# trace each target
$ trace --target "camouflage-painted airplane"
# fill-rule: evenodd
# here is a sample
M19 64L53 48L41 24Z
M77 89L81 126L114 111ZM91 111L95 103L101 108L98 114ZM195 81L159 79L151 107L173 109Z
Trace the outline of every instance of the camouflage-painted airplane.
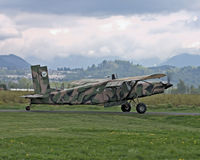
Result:
M47 104L66 105L64 104L73 105L79 105L83 104L88 105L103 105L106 107L112 106L121 105L121 110L124 112L130 112L131 108L131 102L135 102L137 112L141 114L146 112L146 105L143 103L139 103L138 98L142 97L149 96L156 94L164 93L164 90L172 86L173 85L169 83L157 82L148 82L145 80L159 78L166 76L165 74L156 74L144 76L130 77L126 78L116 79L115 76L112 76L112 79L103 79L77 86L77 87L62 90L54 89L50 88L49 80L48 75L48 71L46 66L41 67L40 65L34 65L36 66L31 66L33 83L34 89L35 94L23 96L24 97L30 99L30 105L26 107L26 110L30 110L32 104ZM135 98L137 101L136 103Z

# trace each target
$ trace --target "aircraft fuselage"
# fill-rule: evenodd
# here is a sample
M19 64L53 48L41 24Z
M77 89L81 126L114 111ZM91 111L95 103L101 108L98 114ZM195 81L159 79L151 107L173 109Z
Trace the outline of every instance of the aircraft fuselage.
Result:
M87 104L91 105L100 104L104 105L106 104L115 102L120 104L128 100L133 100L134 98L138 98L148 96L155 94L163 93L165 89L165 85L161 82L151 82L153 83L145 82L141 82L137 83L136 81L118 81L116 80L115 82L111 81L107 81L100 83L88 85L77 87L70 89L61 90L59 91L51 89L43 98L35 98L31 99L31 104L64 104L76 105L79 104Z

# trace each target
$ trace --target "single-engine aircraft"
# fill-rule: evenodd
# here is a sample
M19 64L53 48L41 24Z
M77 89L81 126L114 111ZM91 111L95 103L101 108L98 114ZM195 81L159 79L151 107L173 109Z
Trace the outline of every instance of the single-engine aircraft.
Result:
M139 102L138 98L149 96L156 94L164 93L164 90L172 86L170 82L165 83L161 82L147 82L146 80L152 79L159 78L166 76L165 74L154 74L150 75L133 77L123 78L117 79L113 73L112 78L108 79L102 79L94 81L95 82L84 83L76 87L67 89L56 89L50 88L47 66L33 65L35 66L31 66L32 76L34 91L34 95L26 95L21 97L30 99L30 105L26 107L26 110L29 111L32 104L40 104L63 105L104 105L104 107L114 106L121 105L121 110L124 112L131 112L131 104L133 101L136 105L136 111L141 114L145 113L147 108L145 104Z

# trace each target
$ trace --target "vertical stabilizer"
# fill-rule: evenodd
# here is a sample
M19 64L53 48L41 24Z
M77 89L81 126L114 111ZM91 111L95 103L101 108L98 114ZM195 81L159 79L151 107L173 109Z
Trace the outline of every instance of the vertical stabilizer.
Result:
M48 92L50 88L48 75L48 71L46 66L42 66L42 67L39 65L34 65L36 66L31 66L32 76L33 82L33 86L36 94L44 94Z

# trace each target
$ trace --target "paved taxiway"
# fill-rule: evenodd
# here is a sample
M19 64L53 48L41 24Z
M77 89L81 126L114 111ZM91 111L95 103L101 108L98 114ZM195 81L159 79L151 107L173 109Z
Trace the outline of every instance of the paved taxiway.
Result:
M134 112L114 112L98 111L53 111L37 110L26 111L24 110L0 110L0 112L25 112L29 113L27 112L36 113L57 113L74 114L109 114L126 115L132 115L136 114L140 115L138 113ZM169 112L147 112L143 115L171 115L180 116L178 115L187 116L185 115L194 116L200 116L200 113L185 113Z

